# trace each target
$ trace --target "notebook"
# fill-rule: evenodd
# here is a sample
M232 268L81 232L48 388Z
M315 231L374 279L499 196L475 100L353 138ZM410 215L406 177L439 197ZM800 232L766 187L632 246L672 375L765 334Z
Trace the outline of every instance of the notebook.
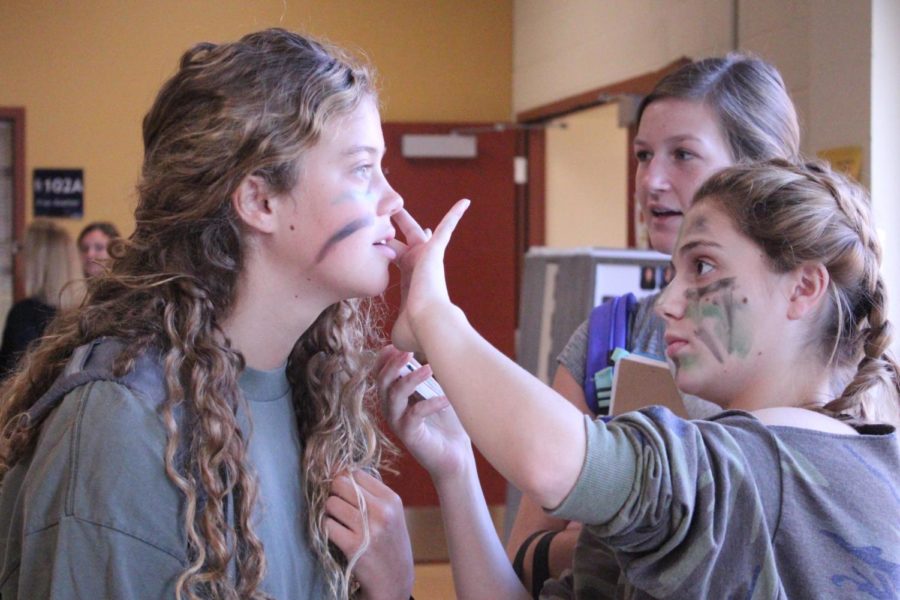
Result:
M677 388L668 363L632 353L622 357L617 362L614 371L610 411L610 415L618 415L653 405L663 405L680 417L688 419L688 415L680 393Z

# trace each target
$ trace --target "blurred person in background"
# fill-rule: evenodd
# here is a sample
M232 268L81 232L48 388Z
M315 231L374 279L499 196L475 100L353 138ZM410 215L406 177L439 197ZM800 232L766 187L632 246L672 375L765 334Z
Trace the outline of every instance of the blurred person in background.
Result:
M114 239L120 237L119 231L112 223L104 221L98 221L87 224L78 237L77 243L82 265L84 276L88 278L101 274L108 266L110 258L108 251L109 244Z
M75 246L68 232L50 220L34 220L27 229L23 253L25 261L25 298L12 306L7 316L0 348L0 378L4 377L15 368L19 359L31 342L41 337L47 325L60 310L66 310L79 304L83 296L83 286L79 276L79 261Z

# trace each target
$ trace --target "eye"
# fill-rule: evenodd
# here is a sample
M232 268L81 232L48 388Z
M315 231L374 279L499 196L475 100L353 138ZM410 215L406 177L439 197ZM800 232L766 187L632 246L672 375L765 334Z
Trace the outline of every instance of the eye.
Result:
M635 157L637 161L642 163L649 161L652 157L652 153L647 150L639 149L635 151Z
M364 164L354 168L354 173L362 177L367 178L371 175L372 169L374 168L372 164Z
M711 272L714 268L713 264L703 259L697 259L695 262L696 276L703 276Z
M687 161L696 158L696 154L688 150L682 148L678 148L673 153L676 160L683 161Z

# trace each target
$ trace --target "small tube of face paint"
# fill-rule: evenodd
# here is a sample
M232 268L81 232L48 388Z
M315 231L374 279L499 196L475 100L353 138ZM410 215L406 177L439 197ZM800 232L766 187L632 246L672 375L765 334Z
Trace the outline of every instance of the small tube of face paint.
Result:
M444 396L445 394L440 386L433 377L429 377L427 380L420 384L415 388L415 392L423 399L428 399L439 396ZM412 358L406 363L405 368L410 372L414 371L422 366L415 358Z

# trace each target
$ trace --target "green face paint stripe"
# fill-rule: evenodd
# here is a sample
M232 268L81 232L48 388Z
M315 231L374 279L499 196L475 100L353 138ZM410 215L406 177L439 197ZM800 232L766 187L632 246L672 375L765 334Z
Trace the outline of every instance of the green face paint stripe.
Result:
M714 292L724 289L734 287L735 278L731 277L732 278L724 278L705 286L691 290L687 290L684 292L686 300L692 300L696 301Z
M694 332L700 341L706 345L719 363L723 363L724 361L721 353L717 346L716 340L712 336L705 328L700 328Z
M696 365L697 363L696 357L692 355L685 355L673 360L678 368L682 370L686 370L690 369Z

